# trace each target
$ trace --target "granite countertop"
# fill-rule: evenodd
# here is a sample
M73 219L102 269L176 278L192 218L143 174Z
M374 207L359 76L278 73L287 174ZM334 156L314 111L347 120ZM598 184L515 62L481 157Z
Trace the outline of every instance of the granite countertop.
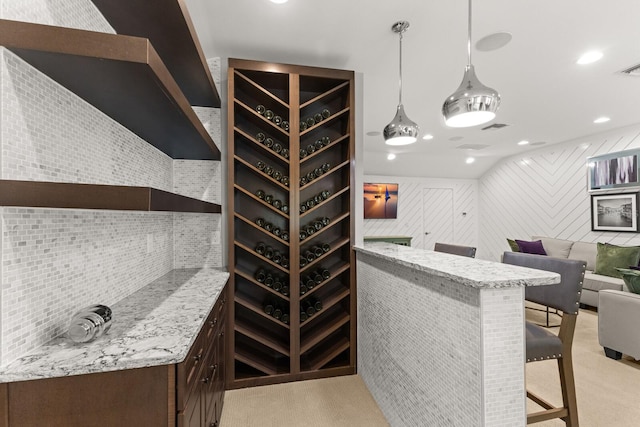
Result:
M440 277L446 278L470 287L481 288L495 288L549 285L559 283L560 275L556 273L478 259L387 243L371 242L353 248L358 252L389 261L420 271Z
M68 376L179 363L183 361L227 281L230 273L212 269L183 269L172 271L111 306L113 313L113 323L108 333L92 342L76 344L65 336L61 336L28 354L0 368L0 383Z

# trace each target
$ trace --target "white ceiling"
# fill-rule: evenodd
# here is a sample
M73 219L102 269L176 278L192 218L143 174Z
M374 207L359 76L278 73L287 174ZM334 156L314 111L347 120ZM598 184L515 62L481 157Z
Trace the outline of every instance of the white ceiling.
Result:
M290 0L281 6L266 0L186 0L206 57L238 58L355 70L363 77L363 102L364 161L366 174L462 178L478 178L501 158L540 147L516 145L521 139L552 144L640 122L640 77L622 76L618 71L640 63L640 0L476 0L473 4L473 43L489 34L506 31L513 35L511 42L501 49L489 52L473 51L473 63L480 81L499 91L503 101L494 122L510 125L499 130L455 129L445 127L441 115L442 103L460 84L466 62L467 18L467 0L397 0L384 2L376 0ZM386 147L381 136L366 136L367 132L380 132L394 116L398 100L398 35L391 31L392 24L400 20L410 21L410 27L403 38L403 102L407 115L421 127L421 134L431 133L436 138L404 147ZM576 65L576 60L584 51L599 49L605 54L601 61L585 66ZM475 151L456 149L461 144L486 144L490 147ZM603 114L612 118L610 122L598 125L592 121ZM385 160L389 151L398 154L394 161ZM464 160L471 155L477 158L475 163L467 165Z

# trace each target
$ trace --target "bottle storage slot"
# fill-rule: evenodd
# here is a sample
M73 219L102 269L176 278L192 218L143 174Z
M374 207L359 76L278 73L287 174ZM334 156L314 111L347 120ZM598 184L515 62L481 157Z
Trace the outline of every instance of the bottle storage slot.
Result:
M355 202L350 186L353 175L354 149L353 73L231 59L228 68L229 96L228 150L229 190L229 240L235 242L229 253L229 263L233 268L235 311L231 323L236 325L232 353L236 355L236 362L227 374L227 385L232 388L319 377L306 371L322 368L326 376L355 372L355 331L351 332L355 304L351 296L356 291L351 238L354 234L354 223L351 219L351 209ZM288 261L294 259L297 265L284 267L274 262L275 251ZM284 130L282 122L292 117L301 123ZM300 90L295 94L289 94L290 89ZM328 367L342 368L332 372ZM294 306L296 313L287 312Z
M256 156L260 156L254 160L260 159L268 162L270 158L271 161L278 162L288 169L288 165L290 157L290 152L289 145L285 138L275 136L267 132L259 132L254 135L250 135L238 128L234 128L235 133L234 148L237 155L243 158L250 159Z
M289 357L285 356L280 353L265 346L237 332L235 334L235 359L252 368L259 371L265 375L274 375L288 373L290 364ZM252 372L241 370L236 372L238 378L246 377Z
M282 354L288 356L289 354L289 332L287 328L281 327L278 323L285 325L278 320L269 321L264 317L243 306L236 301L236 320L234 328L236 332L248 338Z
M241 85L248 83L263 91L268 93L281 102L285 106L289 104L289 78L288 74L277 73L248 70L247 69L240 71L234 71L234 75L240 78L235 79L237 84Z

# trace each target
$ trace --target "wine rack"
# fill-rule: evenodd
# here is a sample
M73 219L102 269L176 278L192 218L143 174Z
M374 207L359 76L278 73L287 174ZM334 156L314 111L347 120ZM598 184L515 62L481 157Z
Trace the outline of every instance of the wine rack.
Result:
M230 59L228 70L228 145L228 217L229 263L231 274L228 298L235 303L229 307L227 361L227 388L234 388L356 373L356 328L355 267L353 251L354 227L351 210L354 205L354 72L348 71Z

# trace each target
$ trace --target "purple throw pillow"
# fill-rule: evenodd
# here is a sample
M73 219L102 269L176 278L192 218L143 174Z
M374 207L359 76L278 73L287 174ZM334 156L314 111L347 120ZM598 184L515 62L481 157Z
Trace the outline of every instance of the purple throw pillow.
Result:
M629 266L629 269L636 270L640 270L640 266Z
M528 241L516 240L517 245L518 244L519 249L520 247L520 252L525 253L541 255L547 255L546 251L545 251L543 246L541 240L533 241Z

